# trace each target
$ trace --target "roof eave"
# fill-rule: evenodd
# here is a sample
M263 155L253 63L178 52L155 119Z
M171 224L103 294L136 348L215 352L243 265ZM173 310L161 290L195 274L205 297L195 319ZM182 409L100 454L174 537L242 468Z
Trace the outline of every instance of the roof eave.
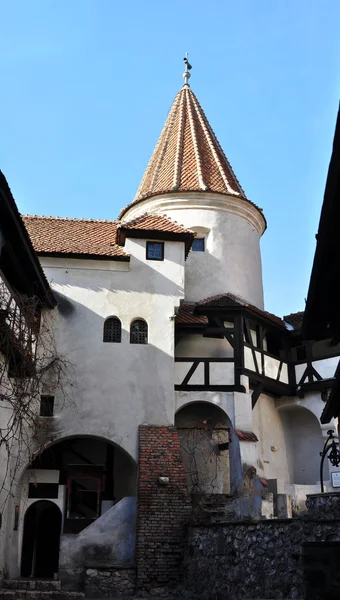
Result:
M124 227L124 225L119 225L117 228L117 244L121 246L125 245L126 238L145 239L154 239L168 241L176 241L185 243L185 256L187 257L191 248L192 243L196 233L184 233L156 230Z
M17 258L22 258L22 261L26 261L30 272L34 279L33 284L37 289L37 295L42 305L51 308L55 307L57 303L52 291L43 271L27 231L25 227L9 186L4 174L0 170L0 200L1 204L0 221L4 223L4 227L6 231L5 239L11 244L14 240L13 236L20 236L15 241L15 249Z
M328 171L317 237L317 244L313 264L302 328L302 333L306 339L315 339L321 330L326 328L332 320L331 326L335 337L339 338L340 330L340 324L339 311L336 305L340 284L337 274L337 268L340 258L339 229L340 213L340 108L338 112L331 158Z

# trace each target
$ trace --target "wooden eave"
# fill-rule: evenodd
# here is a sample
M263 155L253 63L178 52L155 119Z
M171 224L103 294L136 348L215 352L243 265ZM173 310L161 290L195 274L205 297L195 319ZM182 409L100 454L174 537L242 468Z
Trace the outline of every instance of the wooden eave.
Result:
M159 240L181 242L181 241L185 243L185 256L187 257L191 248L192 243L195 236L196 235L188 233L168 232L159 230L141 229L136 228L136 229L126 227L122 224L117 226L117 234L116 243L120 246L125 246L126 238L145 239Z
M0 228L4 241L0 257L0 267L9 284L19 292L32 296L37 296L42 305L53 308L57 303L34 250L31 241L24 225L12 194L5 177L0 170Z
M194 314L202 314L208 316L212 314L217 314L222 317L226 317L231 316L236 313L242 313L253 321L255 321L263 325L268 329L274 330L288 338L290 332L285 328L284 324L281 325L277 322L276 322L262 314L246 306L240 305L225 307L211 306L197 305L194 309Z
M317 237L317 243L302 326L302 333L306 339L317 339L329 324L335 341L340 341L340 313L338 300L340 292L339 266L340 262L340 245L339 241L340 235L340 111L339 109L336 125L331 158L329 166Z
M96 254L89 253L83 254L85 253L55 252L38 252L37 254L42 257L65 258L82 259L108 261L113 261L130 262L130 255L126 254L127 255L118 255Z

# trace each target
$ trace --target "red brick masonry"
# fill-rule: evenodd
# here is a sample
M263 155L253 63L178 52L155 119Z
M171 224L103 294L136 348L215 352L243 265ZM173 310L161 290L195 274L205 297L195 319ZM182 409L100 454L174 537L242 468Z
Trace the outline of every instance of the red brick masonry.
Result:
M141 425L139 432L139 474L137 512L137 530L136 551L137 573L137 588L146 590L173 585L180 582L183 574L183 564L185 541L185 526L189 519L191 508L186 479L178 435L175 427ZM159 483L159 477L169 477L169 484Z

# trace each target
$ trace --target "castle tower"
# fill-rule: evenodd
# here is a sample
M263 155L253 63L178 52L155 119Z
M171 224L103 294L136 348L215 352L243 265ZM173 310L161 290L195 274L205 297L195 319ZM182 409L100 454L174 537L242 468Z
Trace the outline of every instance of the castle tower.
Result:
M263 309L263 294L260 239L266 227L266 223L262 210L247 198L230 165L212 129L208 120L188 82L190 75L187 67L184 75L184 85L176 96L133 202L121 211L121 220L130 220L145 213L161 213L195 231L197 239L187 261L185 292L186 300L197 301L205 297L231 292Z

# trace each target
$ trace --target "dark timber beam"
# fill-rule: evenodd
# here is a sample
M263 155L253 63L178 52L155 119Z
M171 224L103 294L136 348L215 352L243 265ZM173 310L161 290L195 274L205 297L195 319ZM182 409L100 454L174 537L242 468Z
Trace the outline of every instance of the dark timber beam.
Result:
M255 406L259 397L263 390L264 386L265 385L261 382L258 382L255 388L252 393L252 408L254 409Z

